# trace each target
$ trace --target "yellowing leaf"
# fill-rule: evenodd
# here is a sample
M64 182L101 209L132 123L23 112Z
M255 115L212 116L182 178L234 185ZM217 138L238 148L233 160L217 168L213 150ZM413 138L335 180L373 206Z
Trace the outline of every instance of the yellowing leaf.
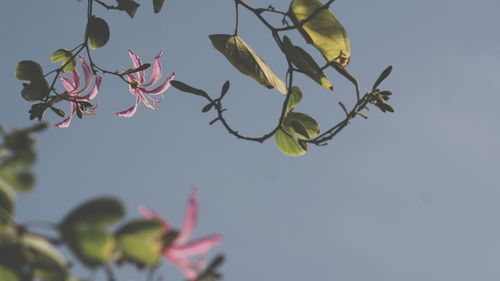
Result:
M293 130L289 130L285 131L282 129L278 129L275 134L275 143L279 150L285 154L291 156L299 156L304 155L307 151L307 144L298 140L297 134Z
M270 89L275 88L283 94L287 95L287 88L285 84L273 71L259 55L247 44L238 36L223 34L214 34L209 36L212 42L213 46L227 58L231 64L244 74L251 77L261 84Z
M350 55L350 46L349 39L345 30L341 24L328 9L323 9L303 25L299 30L307 42L314 45L328 61L335 61L344 66L349 63ZM289 9L289 13L294 24L298 24L307 18L324 5L320 0L292 0Z

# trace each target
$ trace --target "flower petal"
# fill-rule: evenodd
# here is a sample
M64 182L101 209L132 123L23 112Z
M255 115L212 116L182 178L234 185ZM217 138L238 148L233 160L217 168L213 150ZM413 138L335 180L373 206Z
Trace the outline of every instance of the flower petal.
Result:
M193 188L190 195L183 225L182 229L175 241L175 245L181 245L185 243L191 236L193 232L197 222L198 205L197 200L197 189Z
M76 112L76 104L74 102L70 102L71 106L71 112L70 117L69 117L63 121L59 123L53 125L59 128L65 128L69 127L70 124L73 117Z
M182 259L178 259L171 257L167 254L165 254L165 258L177 267L183 274L188 280L193 280L197 279L198 272L197 268L193 267L189 260Z
M155 212L146 206L144 205L140 205L138 209L139 211L145 218L150 219L155 219L160 220L162 224L162 228L164 232L169 232L170 230L170 226L168 221L155 213Z
M136 53L130 50L128 51L132 61L134 68L137 68L141 66L142 64L141 60L140 59ZM140 83L143 83L144 79L144 71L139 71L137 73Z
M83 100L88 101L94 99L97 95L98 94L102 78L100 76L96 76L94 87L90 93L84 96L79 97L81 96L74 97L79 100Z
M139 90L138 92L138 96L140 96L141 100L146 107L153 110L159 110L158 106L157 108L157 104L158 102L154 99L150 97L145 95ZM152 105L148 99L148 97L151 99L153 104Z
M82 90L78 91L78 95L79 94L85 91L90 87L91 79L91 72L90 68L82 56L79 56L80 63L81 63L84 74L84 78L85 82L84 87ZM78 83L79 85L79 80Z
M141 100L139 96L136 96L136 100L135 105L134 105L128 109L120 112L116 112L115 114L121 117L132 117L135 113L137 109L137 107Z
M77 90L79 88L80 84L80 77L76 68L71 72L71 74L73 78L74 84L73 82L74 88L74 90Z
M67 91L71 93L72 92L76 90L76 88L74 84L74 82L69 79L65 77L60 77L60 79L63 85L66 90Z
M175 79L175 72L169 76L165 82L158 87L152 90L149 90L141 88L141 91L146 94L151 95L158 95L163 93L169 88L170 84L171 81Z
M146 87L149 86L156 84L161 77L162 75L162 66L160 62L160 59L163 54L163 50L160 50L159 54L154 58L153 66L152 70L151 79L148 83L143 84L142 86Z
M166 250L171 257L178 258L186 258L196 256L200 256L205 254L211 250L216 245L221 243L223 239L221 235L211 235L180 246L174 246Z

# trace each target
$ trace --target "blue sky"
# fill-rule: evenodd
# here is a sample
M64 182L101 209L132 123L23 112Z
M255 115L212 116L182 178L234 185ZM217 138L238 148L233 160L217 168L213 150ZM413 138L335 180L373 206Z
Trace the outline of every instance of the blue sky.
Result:
M47 219L57 221L76 204L99 195L113 194L126 202L129 218L139 217L136 207L143 202L180 225L190 187L195 184L200 190L201 212L196 236L221 232L226 240L215 252L224 252L228 259L223 269L227 281L324 279L340 281L393 280L459 281L500 279L500 207L498 106L500 95L498 67L500 63L499 2L490 0L466 1L389 1L338 1L331 7L350 35L352 54L349 70L357 76L366 91L386 65L392 64L395 70L382 86L394 92L391 102L398 112L385 115L374 108L366 121L359 118L326 147L312 147L306 156L294 158L283 155L276 149L272 140L262 144L240 141L231 136L218 124L209 126L214 114L199 112L206 103L198 98L170 88L159 112L141 107L131 120L111 114L129 107L135 100L122 82L106 75L98 97L99 107L95 116L74 121L68 129L52 128L38 137L39 160L35 168L39 182L34 192L18 196L18 220ZM175 70L178 79L212 93L217 93L226 79L233 85L226 99L227 119L241 132L257 136L273 127L283 98L277 91L267 90L238 72L210 45L208 34L233 32L234 14L232 0L167 0L163 12L154 16L150 1L144 1L135 18L131 19L125 14L96 8L96 14L108 20L111 30L110 43L93 54L97 62L108 69L121 69L130 66L127 50L132 48L145 61L151 61L161 48L166 52L162 60L167 74ZM29 104L20 97L21 83L12 76L17 61L35 59L46 69L56 68L49 60L50 53L59 48L73 48L83 36L85 2L24 0L4 3L0 13L1 57L0 74L3 90L0 106L0 122L9 128L27 125ZM304 91L304 99L298 109L315 117L324 128L342 116L336 102L352 103L352 87L330 70L328 74L337 89L334 93L327 92L305 77L298 77L295 83ZM240 34L283 78L285 69L283 58L272 45L270 34L251 14L241 12ZM287 10L288 1L248 0L254 7L266 7L270 4L281 10ZM161 268L167 280L182 278L172 266ZM125 270L123 279L143 280L133 270ZM289 33L295 43L318 55L295 34ZM47 114L47 121L54 123L60 120L52 114Z

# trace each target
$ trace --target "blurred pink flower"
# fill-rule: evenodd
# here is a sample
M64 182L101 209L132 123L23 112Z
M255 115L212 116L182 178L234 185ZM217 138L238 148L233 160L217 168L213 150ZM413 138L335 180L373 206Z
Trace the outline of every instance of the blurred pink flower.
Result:
M60 77L63 85L66 91L62 96L70 100L71 110L70 116L63 121L54 125L55 126L61 128L66 128L70 125L71 121L77 110L78 103L74 101L84 101L88 102L96 97L98 93L101 82L101 76L95 76L95 81L93 89L85 96L80 96L81 94L89 89L91 83L92 75L91 71L88 65L82 56L78 56L83 69L84 77L84 87L80 90L77 89L80 87L80 76L76 68L71 72L72 78ZM95 107L90 108L90 111L82 110L82 113L87 115L92 114Z
M162 94L169 88L171 82L175 77L175 73L173 73L161 84L157 87L151 90L144 88L147 87L152 86L158 82L162 75L162 67L160 63L160 59L164 51L161 51L155 58L153 64L151 78L149 82L145 83L145 75L143 70L136 72L136 75L131 74L127 74L128 80L131 84L129 84L129 90L136 98L135 104L127 110L115 113L116 114L121 117L132 117L135 113L140 102L141 102L147 107L154 110L158 110L157 104L163 100L151 97L159 94L162 99ZM129 54L132 60L133 66L135 68L141 67L142 63L139 57L133 51L129 50Z
M196 225L198 209L197 196L197 190L193 189L190 195L182 229L170 247L166 248L163 253L165 258L172 263L190 280L196 279L200 270L205 266L206 255L213 247L222 242L222 236L217 234L208 236L189 242L188 241L192 234ZM163 229L166 233L172 230L168 221L165 219L159 216L153 211L145 206L139 206L139 212L142 213L146 218L153 219L159 219L162 223Z

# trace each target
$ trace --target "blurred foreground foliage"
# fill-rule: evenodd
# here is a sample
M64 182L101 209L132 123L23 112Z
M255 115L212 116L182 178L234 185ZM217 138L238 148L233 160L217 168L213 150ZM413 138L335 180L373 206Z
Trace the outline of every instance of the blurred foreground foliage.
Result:
M147 271L151 277L160 264L162 253L171 246L177 232L173 230L164 233L160 220L152 219L136 219L125 221L125 209L120 200L110 197L103 197L94 199L77 206L59 222L34 222L18 223L15 218L16 191L25 193L31 191L35 182L35 178L31 170L36 158L34 147L35 139L32 135L47 128L46 123L41 123L24 129L14 129L10 133L0 126L3 142L0 148L0 281L70 281L82 280L71 275L71 261L61 253L59 248L63 246L68 248L79 263L91 269L104 269L108 276L108 280L115 280L113 267L129 264L135 265L138 269ZM218 255L205 270L199 273L197 280L215 280L221 277L216 268L222 263L223 257ZM38 231L40 227L56 234L50 236Z

